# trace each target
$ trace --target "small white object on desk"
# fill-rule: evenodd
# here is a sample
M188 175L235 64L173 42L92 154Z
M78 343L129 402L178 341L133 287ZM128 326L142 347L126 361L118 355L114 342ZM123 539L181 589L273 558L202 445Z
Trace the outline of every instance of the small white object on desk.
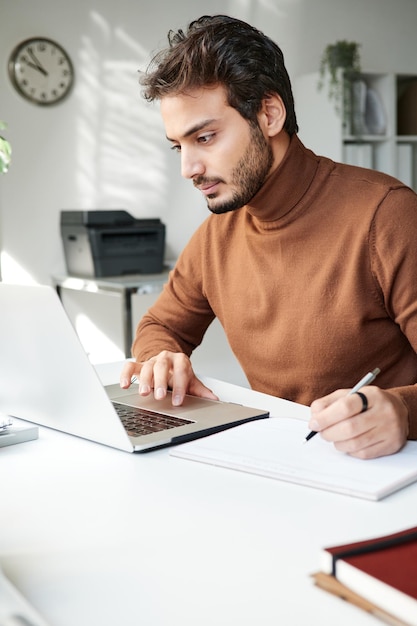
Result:
M0 447L2 447L36 439L37 439L39 435L38 426L32 425L15 425L11 417L0 412Z
M5 432L12 424L13 423L11 417L0 413L0 433Z

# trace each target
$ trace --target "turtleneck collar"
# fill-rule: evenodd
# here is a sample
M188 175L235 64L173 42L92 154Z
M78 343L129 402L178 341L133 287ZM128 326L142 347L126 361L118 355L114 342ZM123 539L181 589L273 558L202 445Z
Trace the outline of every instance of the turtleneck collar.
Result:
M264 184L246 207L248 213L261 222L263 227L273 226L271 223L287 215L300 201L309 187L317 171L319 164L319 158L312 152L304 147L297 135L293 134L289 146L283 160L269 176Z

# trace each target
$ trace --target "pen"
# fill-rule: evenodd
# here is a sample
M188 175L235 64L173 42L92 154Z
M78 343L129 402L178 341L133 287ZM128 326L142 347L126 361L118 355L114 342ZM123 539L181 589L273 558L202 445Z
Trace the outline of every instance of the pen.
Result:
M368 373L349 391L347 395L352 395L356 393L363 387L371 383L376 377L380 372L380 368L376 368ZM304 443L308 441L317 434L317 431L312 431L304 438Z

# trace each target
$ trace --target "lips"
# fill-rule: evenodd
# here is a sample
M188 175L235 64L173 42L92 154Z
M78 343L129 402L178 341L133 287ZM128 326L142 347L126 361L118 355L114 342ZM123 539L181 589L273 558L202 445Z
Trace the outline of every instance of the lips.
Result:
M211 195L216 189L218 185L217 181L216 183L212 183L208 185L199 186L198 189L205 195Z
M205 195L207 196L212 194L216 191L218 186L221 181L219 180L214 180L202 182L201 180L195 180L194 182L194 186Z

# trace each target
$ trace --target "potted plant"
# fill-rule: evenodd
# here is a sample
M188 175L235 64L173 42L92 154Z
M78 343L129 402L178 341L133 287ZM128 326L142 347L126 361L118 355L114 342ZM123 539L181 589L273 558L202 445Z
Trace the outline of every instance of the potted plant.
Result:
M0 135L0 173L7 173L8 169L11 159L11 148L10 144L4 137ZM4 130L6 126L5 123L0 120L0 130Z
M327 84L329 99L334 101L335 107L338 114L343 107L344 115L349 115L350 99L350 94L352 82L361 74L360 43L344 40L340 40L326 46L320 59L318 88L321 89Z

